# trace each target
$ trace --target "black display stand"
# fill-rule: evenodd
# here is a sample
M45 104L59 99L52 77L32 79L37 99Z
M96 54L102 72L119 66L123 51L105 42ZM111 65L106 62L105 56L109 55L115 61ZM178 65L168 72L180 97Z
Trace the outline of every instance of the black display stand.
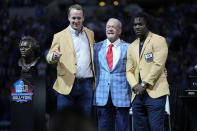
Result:
M181 98L183 102L186 109L187 113L188 114L186 119L188 120L188 127L187 131L197 131L197 105L196 107L197 103L197 96L179 96L179 98Z
M32 84L34 88L33 91L32 101L21 103L15 101L11 101L11 131L46 131L46 121L45 117L46 103L46 95L45 80L41 78L37 77L32 77L32 76L28 74L26 75L22 75L21 77L26 79L27 80Z

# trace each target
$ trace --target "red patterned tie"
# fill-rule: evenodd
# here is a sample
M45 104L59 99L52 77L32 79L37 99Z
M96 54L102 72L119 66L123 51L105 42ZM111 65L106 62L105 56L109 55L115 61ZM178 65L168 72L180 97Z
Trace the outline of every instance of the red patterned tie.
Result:
M110 71L112 70L113 64L113 53L112 48L113 44L111 43L109 46L107 53L107 60Z

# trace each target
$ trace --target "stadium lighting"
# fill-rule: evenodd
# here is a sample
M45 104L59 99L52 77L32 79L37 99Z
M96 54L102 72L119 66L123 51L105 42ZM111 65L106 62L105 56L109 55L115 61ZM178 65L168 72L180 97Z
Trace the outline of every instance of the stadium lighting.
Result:
M118 6L119 4L119 2L117 1L115 1L113 2L114 6Z
M103 1L100 1L99 4L99 6L103 7L104 6L107 4Z

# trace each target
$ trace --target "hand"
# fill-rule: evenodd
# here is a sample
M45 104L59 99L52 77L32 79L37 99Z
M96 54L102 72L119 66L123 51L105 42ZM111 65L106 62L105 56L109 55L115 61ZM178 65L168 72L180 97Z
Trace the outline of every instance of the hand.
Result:
M52 60L58 62L60 58L62 55L60 51L60 46L59 46L57 51L54 52L52 58Z
M136 94L140 93L138 91L138 89L140 85L141 84L137 84L132 88L134 89L132 89L135 94Z
M134 93L137 95L141 95L145 93L146 89L139 84L138 84L134 86L133 89Z
M138 93L136 94L143 95L145 93L146 89L142 86L140 86L142 85L138 86Z

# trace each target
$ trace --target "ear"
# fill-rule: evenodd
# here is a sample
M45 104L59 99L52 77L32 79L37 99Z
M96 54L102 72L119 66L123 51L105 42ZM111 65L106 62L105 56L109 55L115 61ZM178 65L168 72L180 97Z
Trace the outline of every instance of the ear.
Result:
M82 20L83 18L83 23L85 19L85 16L84 14Z
M70 15L68 15L68 19L70 22Z
M119 30L119 35L121 35L122 31L122 29Z

